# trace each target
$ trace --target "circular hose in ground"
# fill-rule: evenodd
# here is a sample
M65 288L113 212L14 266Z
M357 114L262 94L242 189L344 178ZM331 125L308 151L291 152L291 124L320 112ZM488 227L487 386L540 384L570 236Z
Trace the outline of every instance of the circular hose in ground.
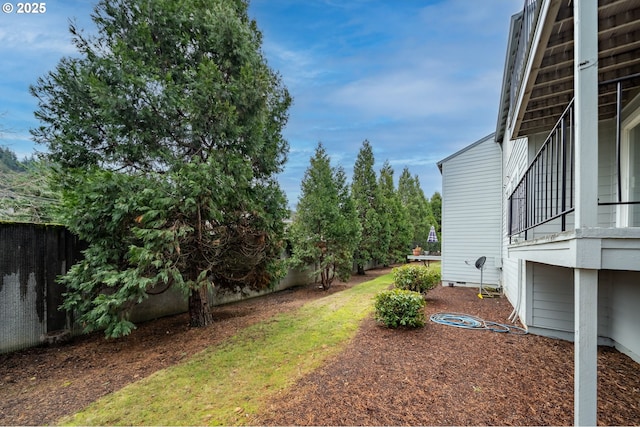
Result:
M486 321L478 317L466 314L452 313L437 313L430 316L430 320L436 323L451 326L467 329L474 329L489 330L494 332L509 333L523 335L529 333L523 328L490 321Z

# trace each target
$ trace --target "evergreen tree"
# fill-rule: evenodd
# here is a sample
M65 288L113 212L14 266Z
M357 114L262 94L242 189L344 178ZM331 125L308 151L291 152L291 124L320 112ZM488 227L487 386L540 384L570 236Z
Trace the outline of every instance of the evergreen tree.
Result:
M344 171L341 167L331 168L330 160L322 144L318 145L303 178L296 214L290 229L289 236L292 246L291 265L295 267L313 266L312 277L319 277L323 289L329 289L335 277L346 280L351 276L353 262L353 253L359 242L361 230L347 185Z
M432 224L435 228L438 238L438 243L430 245L434 248L431 250L439 251L441 247L441 240L442 218L442 198L439 192L434 192L434 193L429 201L429 204L433 218L434 224Z
M407 254L410 253L412 238L412 230L407 209L402 203L394 185L394 171L387 160L380 171L379 180L379 187L383 203L387 208L390 230L390 241L386 263L390 264L404 261Z
M0 220L40 223L60 222L59 212L60 194L52 189L50 185L51 168L45 160L32 158L18 163L20 167L16 170L0 170Z
M86 36L73 25L69 26L78 55L61 59L55 70L40 78L30 91L37 99L40 127L31 131L36 141L47 145L52 160L59 165L55 180L63 195L66 224L89 244L84 259L61 280L68 288L64 305L87 329L104 328L108 337L128 334L134 326L128 319L129 308L147 297L151 289L177 287L188 295L191 326L203 326L213 322L207 296L212 285L224 289L264 288L277 281L282 272L279 261L283 221L287 214L285 197L274 178L285 162L288 145L281 135L291 100L278 75L269 68L261 50L262 37L255 22L249 19L246 0L100 0L92 16L98 31L96 36Z
M0 172L7 172L11 171L16 172L22 172L26 170L25 164L18 159L16 155L12 150L7 147L0 146Z
M440 193L436 191L432 196L429 202L431 209L433 215L436 223L435 226L437 231L439 232L441 231L442 215L442 198Z
M362 231L362 238L360 244L355 250L354 259L356 263L358 274L365 274L364 265L370 261L378 262L385 261L388 253L390 235L388 214L379 191L375 172L373 167L375 162L372 148L369 142L365 140L359 152L355 163L352 184L352 195Z
M421 188L418 176L411 176L409 169L405 167L399 179L398 192L401 201L409 213L412 232L412 246L426 247L430 226L435 225L435 221L429 207L429 203L424 194Z

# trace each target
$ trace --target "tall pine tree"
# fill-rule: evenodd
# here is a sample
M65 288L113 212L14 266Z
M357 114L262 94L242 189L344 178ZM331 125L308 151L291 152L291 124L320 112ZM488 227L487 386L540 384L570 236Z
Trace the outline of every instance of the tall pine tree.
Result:
M412 240L412 229L408 212L405 206L402 204L394 184L394 171L388 161L385 161L380 171L379 180L379 187L383 203L387 208L390 232L390 239L388 253L385 263L390 264L404 261L406 256L410 252Z
M358 274L365 274L364 267L367 262L385 262L387 257L390 238L389 219L379 190L375 172L373 168L375 161L371 144L365 139L359 152L355 163L352 181L352 196L354 200L355 207L362 230L362 238L360 244L355 250L354 259L356 263Z
M426 247L430 226L435 225L433 216L430 211L429 204L421 188L418 176L411 176L408 168L405 167L399 179L398 192L401 201L409 213L412 232L412 246Z
M249 19L246 0L100 0L92 16L98 34L89 37L73 25L69 26L78 55L61 59L55 70L40 78L30 91L39 100L36 115L43 124L32 132L36 141L47 146L51 158L57 166L56 183L63 193L66 224L89 244L83 260L62 279L68 290L64 304L88 330L103 328L110 337L130 333L129 308L146 298L152 289L178 287L188 295L191 326L205 326L213 321L207 298L209 288L264 288L280 278L279 256L287 201L274 178L285 162L288 145L280 133L287 122L290 97L279 76L269 68L261 50L262 37L255 21Z
M310 165L304 176L296 212L289 234L292 247L291 265L298 267L313 266L312 277L320 277L320 283L325 290L329 288L336 277L346 281L351 274L353 263L353 253L359 242L361 230L347 184L344 171L341 167L331 168L330 160L322 144L318 144L314 156L310 160Z

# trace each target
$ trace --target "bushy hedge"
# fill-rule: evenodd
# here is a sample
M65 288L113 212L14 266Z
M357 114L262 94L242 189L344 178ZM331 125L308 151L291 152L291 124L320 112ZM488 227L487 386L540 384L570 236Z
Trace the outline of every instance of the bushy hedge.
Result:
M441 275L439 271L420 265L407 264L400 267L396 267L392 271L395 287L399 289L409 290L415 292L424 293L436 287L441 282Z
M425 315L423 309L426 303L422 295L419 293L407 290L397 289L392 289L377 294L375 298L375 319L390 328L396 328L400 326L415 327L422 327L425 323Z

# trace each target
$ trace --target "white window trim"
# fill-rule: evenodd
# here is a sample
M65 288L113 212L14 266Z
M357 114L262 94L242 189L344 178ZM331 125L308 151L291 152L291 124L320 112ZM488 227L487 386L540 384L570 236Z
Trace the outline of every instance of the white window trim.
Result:
M640 108L637 108L622 122L621 127L620 168L622 192L621 197L621 201L628 201L630 196L630 181L629 177L630 159L630 134L632 129L640 125ZM624 204L618 205L616 220L616 227L629 227L629 217L630 205Z

